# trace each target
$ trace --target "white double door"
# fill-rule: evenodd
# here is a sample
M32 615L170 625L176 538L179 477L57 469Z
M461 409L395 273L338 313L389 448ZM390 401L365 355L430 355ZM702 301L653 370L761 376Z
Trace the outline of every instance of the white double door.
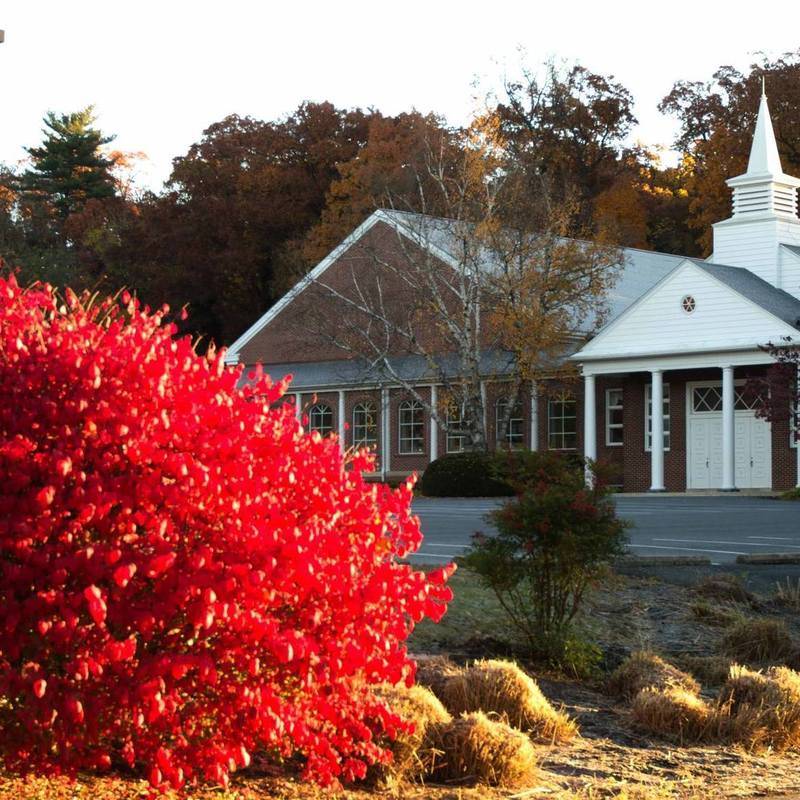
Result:
M756 418L753 411L735 411L735 484L737 488L771 488L771 430L768 421ZM712 489L722 487L722 413L692 413L690 408L688 431L688 489Z

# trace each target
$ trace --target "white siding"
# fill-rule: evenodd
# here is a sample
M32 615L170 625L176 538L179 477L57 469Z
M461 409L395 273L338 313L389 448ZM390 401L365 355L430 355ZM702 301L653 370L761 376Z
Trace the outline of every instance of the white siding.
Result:
M771 216L763 219L741 221L736 218L714 225L714 250L711 261L719 264L746 268L773 285L787 290L800 298L800 291L795 284L791 290L785 278L781 276L781 259L779 243L800 245L800 219L796 222Z
M784 248L780 248L780 267L781 283L780 287L794 296L800 298L800 255L797 254Z
M795 330L718 281L690 262L686 262L584 347L576 359L610 358L646 352L653 355L754 347L781 336L796 334ZM681 301L688 294L696 300L696 309L690 315L683 311Z

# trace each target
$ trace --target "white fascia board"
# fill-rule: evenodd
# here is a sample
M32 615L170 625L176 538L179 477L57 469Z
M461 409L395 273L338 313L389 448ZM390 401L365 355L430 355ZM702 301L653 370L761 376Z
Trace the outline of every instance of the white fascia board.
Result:
M360 225L306 275L299 281L231 345L225 356L225 363L234 365L239 363L239 351L270 322L296 297L310 284L321 276L334 262L379 221L383 218L382 211L376 211Z
M749 345L740 348L700 350L684 354L668 354L634 353L625 356L596 361L588 361L579 365L584 376L642 372L647 372L655 369L666 370L678 370L749 366L774 363L774 359L769 354L759 350L755 350Z
M298 282L232 344L225 354L225 364L236 366L239 362L239 351L245 345L267 325L309 285L320 278L326 270L373 227L377 222L384 222L449 265L456 267L456 263L452 256L415 233L391 214L378 209L350 234L306 275Z

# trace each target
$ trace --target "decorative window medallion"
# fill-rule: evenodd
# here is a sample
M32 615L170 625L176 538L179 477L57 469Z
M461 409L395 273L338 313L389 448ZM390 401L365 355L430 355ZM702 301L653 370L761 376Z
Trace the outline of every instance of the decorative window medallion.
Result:
M682 308L685 313L690 314L694 311L696 307L696 303L695 298L691 295L687 295L682 298L681 304Z

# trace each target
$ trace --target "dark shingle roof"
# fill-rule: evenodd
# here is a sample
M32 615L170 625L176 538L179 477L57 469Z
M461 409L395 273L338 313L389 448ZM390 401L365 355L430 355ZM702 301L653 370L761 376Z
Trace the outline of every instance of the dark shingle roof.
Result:
M698 259L688 259L706 272L767 311L791 326L800 329L800 301L789 293L774 286L745 268L725 266Z
M263 369L275 381L289 375L293 376L290 391L358 384L370 386L388 382L386 376L380 369L371 366L362 359L347 360L266 364ZM424 357L413 355L393 357L390 365L402 379L412 383L424 382L438 378L443 374L449 377L455 377L460 374L458 357L454 355L439 356L434 365L430 365ZM510 374L513 370L513 363L510 354L499 350L492 350L482 353L480 364L480 374L488 378Z
M686 258L680 256L631 248L620 248L623 255L623 262L615 281L605 297L607 315L603 323L607 324L617 317L636 300L656 284ZM423 240L458 259L463 246L460 242L459 236L464 224L453 220L394 210L383 210L383 214L392 218L395 222ZM487 250L476 256L485 268L491 268L494 255ZM588 334L596 327L596 318L588 318L583 326Z

